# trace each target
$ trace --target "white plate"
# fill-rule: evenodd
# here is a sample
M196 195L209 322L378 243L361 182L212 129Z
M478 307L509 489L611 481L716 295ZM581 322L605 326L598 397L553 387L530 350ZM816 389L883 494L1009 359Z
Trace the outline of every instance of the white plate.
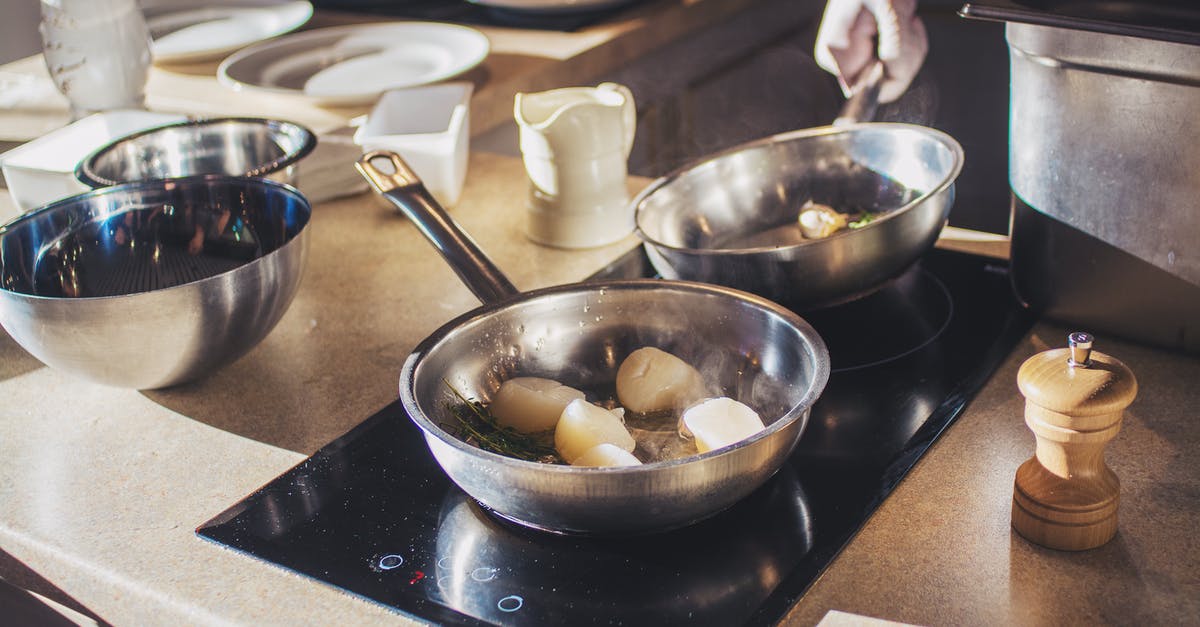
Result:
M153 38L152 51L155 62L164 63L192 62L216 59L251 44L290 32L308 22L313 14L313 5L307 1L247 0L236 4L210 4L171 2L145 0L142 5Z
M235 90L255 90L304 96L320 104L337 105L369 103L389 89L422 85L450 78L473 68L486 58L490 45L485 35L475 29L459 25L427 22L394 22L320 29L294 34L247 48L227 58L218 69L218 79Z

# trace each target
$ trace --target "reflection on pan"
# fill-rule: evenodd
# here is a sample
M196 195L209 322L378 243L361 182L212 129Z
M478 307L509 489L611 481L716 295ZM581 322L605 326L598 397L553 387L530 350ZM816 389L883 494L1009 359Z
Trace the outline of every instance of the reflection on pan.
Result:
M805 494L794 471L786 465L770 482L726 512L700 524L670 533L636 538L584 539L532 531L494 516L457 489L449 491L443 503L438 525L434 583L442 602L467 615L504 624L553 624L568 612L582 612L598 624L684 624L692 616L703 616L707 624L739 624L745 617L746 609L762 602L812 546L813 524ZM578 559L561 559L564 554L577 555Z

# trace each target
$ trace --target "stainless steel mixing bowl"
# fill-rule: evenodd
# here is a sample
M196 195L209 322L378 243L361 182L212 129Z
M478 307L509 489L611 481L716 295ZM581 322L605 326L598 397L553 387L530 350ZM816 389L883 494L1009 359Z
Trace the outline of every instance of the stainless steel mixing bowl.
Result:
M295 189L266 179L212 175L166 180L155 180L108 187L59 201L0 226L0 323L24 349L50 366L96 382L138 389L165 387L203 376L243 355L265 337L287 309L299 285L306 254L308 224L311 212L309 202Z
M208 174L219 174L263 177L294 185L296 164L316 147L316 137L309 129L291 122L256 118L215 118L172 123L137 132L117 139L91 153L78 164L75 176L83 183L94 188L141 180Z
M831 305L869 293L898 276L934 244L947 219L954 197L954 182L963 165L963 150L953 138L935 129L906 124L866 123L830 126L787 133L744 144L696 162L653 182L634 199L636 229L656 270L666 278L702 281L743 289L801 309ZM824 239L802 240L795 225L803 204L809 199L847 213L867 211L879 216L861 228L842 231Z

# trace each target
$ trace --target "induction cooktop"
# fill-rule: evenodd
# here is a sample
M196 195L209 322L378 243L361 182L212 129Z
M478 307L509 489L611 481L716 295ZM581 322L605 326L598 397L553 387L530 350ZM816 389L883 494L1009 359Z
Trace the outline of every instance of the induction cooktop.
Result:
M1034 321L1013 298L1004 262L933 249L905 274L871 296L835 307L801 314L820 332L831 353L832 374L796 450L778 473L749 497L714 517L683 529L641 537L597 538L564 536L523 528L488 512L450 482L430 455L420 432L397 401L198 529L200 536L425 621L455 625L771 624L777 621L805 592L936 439L950 426ZM597 279L654 275L640 248L600 273Z

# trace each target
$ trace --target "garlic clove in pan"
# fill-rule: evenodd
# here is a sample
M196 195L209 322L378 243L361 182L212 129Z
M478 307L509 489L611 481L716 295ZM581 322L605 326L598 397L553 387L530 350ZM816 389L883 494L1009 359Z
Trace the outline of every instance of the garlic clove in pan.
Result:
M799 215L798 221L803 237L810 239L818 239L828 237L847 226L847 217L828 206L814 203L810 200L804 206Z

